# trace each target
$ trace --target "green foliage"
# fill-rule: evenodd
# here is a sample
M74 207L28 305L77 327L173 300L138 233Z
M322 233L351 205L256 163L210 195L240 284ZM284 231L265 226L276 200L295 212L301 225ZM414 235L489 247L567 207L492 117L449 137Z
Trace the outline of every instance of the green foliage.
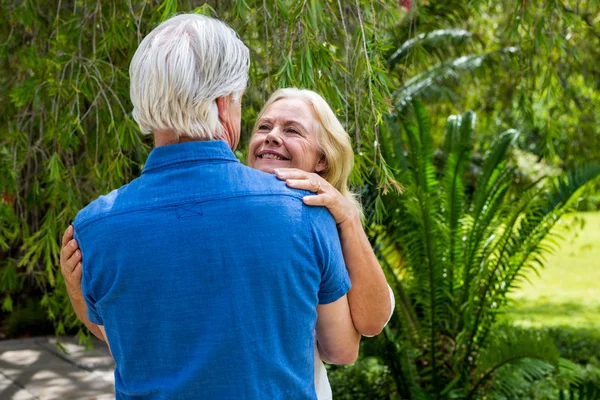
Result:
M559 391L559 400L596 400L600 399L600 386L596 383L588 381L584 381L574 385L572 385L567 389Z
M564 358L559 359L557 369L543 361L531 358L521 360L513 365L508 363L496 370L494 382L488 382L483 398L491 400L558 400L562 398L569 399L597 399L596 394L600 385L600 369L595 361L584 366L572 362ZM362 358L351 366L328 366L328 376L332 387L334 398L386 400L400 398L395 385L392 369L380 360L386 352L387 343L384 338L363 339L361 351ZM545 337L555 341L562 357L574 357L573 360L579 362L585 358L587 348L593 350L598 341L595 331L580 331L568 328L544 330L513 330L505 325L497 332L505 339L500 343L507 344L518 335L525 338L524 342L516 341L522 345L529 340L534 340L533 346L539 349L540 345L535 339ZM575 345L575 352L570 347L571 340ZM551 352L556 351L550 346L547 350ZM421 394L421 398L427 398L426 394Z
M474 374L477 380L466 398L473 398L477 392L490 383L493 376L497 375L490 392L498 392L509 398L519 397L517 392L521 381L531 382L542 378L559 366L559 353L551 340L534 331L524 331L516 329L501 330L495 337L490 338L491 344L480 356Z
M598 386L598 382L597 378L600 371L596 368L584 367L572 363L564 359L561 359L560 366L560 370L553 373L542 374L541 378L537 377L533 381L530 376L525 376L519 371L515 371L509 368L502 372L498 380L504 382L509 381L511 385L508 390L504 392L497 390L491 390L485 393L486 399L501 400L507 400L517 398L521 400L538 400L547 399L558 400L563 398L570 399L596 399L596 393Z
M4 334L9 337L17 334L31 336L41 336L50 334L54 331L52 324L47 320L44 308L33 298L28 298L21 302L6 318L5 325Z
M449 84L455 84L460 82L460 77L467 72L475 73L484 66L490 67L493 63L497 64L504 58L518 52L518 48L513 47L476 54L472 54L439 63L405 81L394 93L395 100L398 107L402 108L408 104L412 98L417 98L428 100L453 100L456 96L455 92Z
M404 195L389 194L382 199L388 212L382 224L373 228L379 234L376 242L379 254L397 295L398 313L386 335L392 343L388 364L397 377L398 390L402 398L477 398L482 391L502 393L510 398L517 378L531 381L542 377L559 367L559 353L546 335L514 328L500 329L496 323L497 316L526 272L544 267L544 258L556 245L560 228L557 223L562 215L573 207L585 187L600 177L600 165L586 165L518 192L513 189L516 168L510 163L510 150L520 136L517 131L509 130L497 136L485 154L472 189L465 184L474 150L475 114L449 117L443 142L443 155L437 165L427 113L419 102L413 102L407 112L397 116L382 133L385 142L392 145L382 147L390 167L406 188ZM402 140L398 139L400 125L404 134Z
M565 327L552 327L547 329L547 333L555 344L562 357L581 365L594 364L600 367L600 331L589 329L580 329Z
M443 115L463 109L472 109L478 112L482 120L480 125L486 128L482 134L488 140L496 131L499 124L501 128L512 127L519 129L523 133L519 140L519 146L554 165L571 168L585 161L600 159L598 121L600 117L600 99L597 82L600 75L600 64L594 61L599 58L600 31L597 17L600 13L600 2L593 0L569 1L477 1L470 4L481 13L469 20L468 29L478 33L484 49L499 49L513 46L520 49L514 62L503 64L501 68L487 69L487 74L479 74L475 80L463 83L461 92L455 97L453 107L441 106Z
M396 393L394 382L389 368L373 357L366 357L359 360L354 364L349 366L330 366L328 373L328 377L332 390L333 398L343 400L367 400L380 399L399 400L401 399Z

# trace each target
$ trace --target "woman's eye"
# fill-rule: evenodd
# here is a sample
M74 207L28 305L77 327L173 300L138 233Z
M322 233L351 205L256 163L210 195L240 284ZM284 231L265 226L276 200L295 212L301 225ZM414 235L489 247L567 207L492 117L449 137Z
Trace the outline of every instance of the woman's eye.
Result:
M259 125L258 130L262 131L269 130L269 126L267 125Z
M295 130L297 129L288 128L287 131L288 133L293 134L299 134L299 131Z

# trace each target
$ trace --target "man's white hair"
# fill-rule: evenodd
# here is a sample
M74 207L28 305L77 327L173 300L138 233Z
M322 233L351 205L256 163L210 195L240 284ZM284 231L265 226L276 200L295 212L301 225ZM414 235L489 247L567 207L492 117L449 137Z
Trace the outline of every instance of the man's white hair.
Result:
M223 128L219 120L216 99L223 96L232 95L235 101L239 101L248 81L249 51L232 29L219 20L196 14L182 14L169 19L158 26L144 38L133 57L130 67L130 96L134 107L133 116L144 134L152 133L155 129L172 131L177 137L186 136L198 139L211 140L222 138Z

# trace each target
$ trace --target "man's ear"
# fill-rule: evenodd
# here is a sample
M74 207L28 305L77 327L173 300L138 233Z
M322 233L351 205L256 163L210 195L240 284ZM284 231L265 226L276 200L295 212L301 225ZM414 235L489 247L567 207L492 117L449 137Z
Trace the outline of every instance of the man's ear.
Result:
M219 97L215 100L218 111L218 118L223 130L221 139L227 142L232 150L234 151L239 143L239 129L232 125L231 114L234 110L233 98L232 95Z
M327 168L328 164L326 158L324 154L322 154L315 168L315 170L318 174L319 173L323 171Z
M223 96L219 97L215 100L217 105L218 111L218 117L221 122L225 121L229 111L230 101L230 97L228 96Z

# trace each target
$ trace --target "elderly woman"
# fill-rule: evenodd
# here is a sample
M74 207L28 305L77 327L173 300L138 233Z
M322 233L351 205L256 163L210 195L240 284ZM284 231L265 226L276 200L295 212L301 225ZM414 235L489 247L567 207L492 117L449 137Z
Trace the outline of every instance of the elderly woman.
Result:
M311 191L316 194L304 197L304 203L310 206L326 206L336 221L344 258L352 283L348 296L353 322L358 332L366 336L376 335L383 329L393 311L394 303L393 294L387 285L384 275L373 252L360 222L361 208L348 186L348 180L353 164L353 153L349 137L325 100L314 91L294 89L280 89L273 94L263 108L256 122L248 153L248 166L272 174L285 181L289 187ZM319 339L317 335L315 347L315 386L318 398L322 400L331 398L331 390L321 358L327 362L327 355L318 353ZM81 261L81 253L77 251L77 244L72 239L72 228L65 232L61 254L61 267L71 269ZM77 315L86 314L81 309ZM73 304L83 304L82 300Z
M384 275L373 252L360 222L361 207L348 187L348 179L353 166L353 153L349 137L325 100L314 91L294 89L280 89L273 94L264 106L256 122L248 153L248 166L269 173L275 173L279 179L285 180L290 187L312 191L316 195L304 197L304 203L313 206L326 206L336 221L344 258L352 283L348 296L354 325L361 334L368 336L379 334L389 319L394 307L393 293L386 284ZM331 390L323 364L315 356L315 385L318 399L331 399Z

